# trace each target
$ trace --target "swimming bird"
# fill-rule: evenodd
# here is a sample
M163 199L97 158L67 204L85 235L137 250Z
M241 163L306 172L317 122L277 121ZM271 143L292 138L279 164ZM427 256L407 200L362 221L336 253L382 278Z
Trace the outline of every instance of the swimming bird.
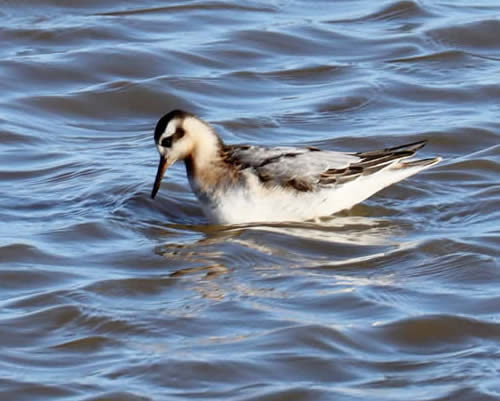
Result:
M438 163L439 157L417 160L407 160L426 144L425 140L385 149L347 153L320 149L315 147L267 147L251 145L226 145L212 126L189 112L175 109L160 118L155 128L154 139L160 159L151 197L155 198L166 169L178 160L184 161L190 186L197 197L206 216L213 222L219 224L232 224L260 222L300 221L328 215L350 208L386 187Z

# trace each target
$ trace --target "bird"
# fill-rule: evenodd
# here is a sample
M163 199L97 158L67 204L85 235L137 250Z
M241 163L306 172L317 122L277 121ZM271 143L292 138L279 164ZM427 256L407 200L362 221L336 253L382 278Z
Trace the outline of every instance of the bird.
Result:
M272 147L244 144L226 144L211 125L189 112L177 109L162 116L157 123L154 132L154 139L160 158L151 196L154 200L167 168L177 161L184 161L189 183L209 221L215 224L238 224L304 221L330 215L351 208L386 187L439 163L440 157L410 160L413 155L426 144L424 140L388 148L369 151L347 152L324 150L314 147L294 147L288 146Z

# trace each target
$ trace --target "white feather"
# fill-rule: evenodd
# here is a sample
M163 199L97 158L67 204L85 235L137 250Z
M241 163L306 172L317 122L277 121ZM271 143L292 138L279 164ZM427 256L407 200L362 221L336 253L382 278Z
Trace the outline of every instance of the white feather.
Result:
M361 176L354 180L343 184L313 192L293 192L284 188L276 188L269 189L263 186L255 176L250 177L250 185L246 187L235 187L215 195L214 202L209 203L200 197L200 202L205 213L214 223L223 224L241 224L255 222L272 222L306 220L322 216L327 216L351 208L387 186L391 185L438 163L442 159L436 158L434 162L428 165L405 168L401 168L400 163L396 162L371 175Z

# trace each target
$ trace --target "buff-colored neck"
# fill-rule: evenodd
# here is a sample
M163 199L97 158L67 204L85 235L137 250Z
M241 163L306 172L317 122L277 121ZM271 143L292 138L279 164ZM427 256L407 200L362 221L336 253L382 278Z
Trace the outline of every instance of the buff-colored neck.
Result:
M188 117L183 123L183 127L191 138L192 146L191 156L197 169L202 169L207 167L218 159L223 142L211 126L195 117Z
M192 150L189 156L185 160L186 167L189 178L196 183L199 189L208 191L226 182L231 174L228 175L228 169L221 157L223 142L212 127L208 124L194 117L189 117L183 122L183 127L190 136L192 140Z

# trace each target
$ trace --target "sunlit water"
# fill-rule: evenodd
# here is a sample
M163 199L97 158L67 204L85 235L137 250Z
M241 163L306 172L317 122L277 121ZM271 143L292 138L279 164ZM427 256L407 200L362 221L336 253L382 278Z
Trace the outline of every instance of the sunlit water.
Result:
M182 2L21 0L1 2L0 53L0 400L30 400L492 400L500 398L500 264L500 5L496 0L414 1L186 1ZM229 227L209 226L187 184L182 164L171 168L155 201L149 199L158 157L151 134L160 115L180 106L213 123L227 143L313 145L328 149L366 150L429 138L423 157L443 156L440 165L391 187L351 210L316 222Z

